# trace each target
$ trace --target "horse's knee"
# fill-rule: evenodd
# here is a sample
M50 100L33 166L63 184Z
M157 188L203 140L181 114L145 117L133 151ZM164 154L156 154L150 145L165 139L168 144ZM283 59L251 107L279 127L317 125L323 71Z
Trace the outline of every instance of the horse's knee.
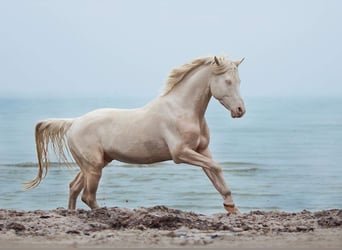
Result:
M222 172L222 167L218 165L214 165L212 168L215 172L220 173Z

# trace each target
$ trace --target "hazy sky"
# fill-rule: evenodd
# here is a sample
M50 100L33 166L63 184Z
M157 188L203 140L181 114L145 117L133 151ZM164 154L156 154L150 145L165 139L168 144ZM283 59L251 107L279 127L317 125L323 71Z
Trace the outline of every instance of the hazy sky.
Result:
M99 1L25 0L0 0L0 96L14 95L18 96L61 95L74 96L118 96L131 95L155 96L159 93L170 70L174 67L201 56L226 54L233 59L247 58L240 67L241 91L244 96L315 95L333 95L342 96L342 13L342 1L336 0L307 1L303 0L270 1L188 0Z

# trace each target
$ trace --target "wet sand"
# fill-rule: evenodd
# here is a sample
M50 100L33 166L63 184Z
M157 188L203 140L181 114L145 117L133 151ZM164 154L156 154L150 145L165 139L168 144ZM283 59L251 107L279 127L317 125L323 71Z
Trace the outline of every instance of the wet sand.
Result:
M340 248L342 244L342 209L336 209L314 212L306 211L291 213L276 211L254 211L240 215L229 215L224 213L205 215L173 209L163 206L156 206L149 208L140 208L132 210L125 208L102 208L94 210L83 210L69 211L65 209L26 211L0 209L0 248L44 248L53 247L72 248L139 247L216 247L220 248L237 247L274 247Z

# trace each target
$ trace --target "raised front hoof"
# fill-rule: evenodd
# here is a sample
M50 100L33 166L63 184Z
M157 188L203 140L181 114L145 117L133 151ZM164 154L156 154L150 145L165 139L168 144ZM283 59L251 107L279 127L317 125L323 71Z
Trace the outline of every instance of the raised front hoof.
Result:
M233 204L227 204L223 203L223 205L225 209L229 214L233 214L240 215L241 213L239 209Z

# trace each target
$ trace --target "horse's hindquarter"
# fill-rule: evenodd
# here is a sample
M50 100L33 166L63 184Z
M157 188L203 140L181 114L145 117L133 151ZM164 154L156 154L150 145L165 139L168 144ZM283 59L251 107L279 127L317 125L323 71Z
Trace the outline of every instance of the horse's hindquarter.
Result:
M160 121L157 113L150 112L143 108L138 109L125 110L115 109L103 109L94 111L83 116L77 119L70 130L68 137L69 142L69 146L75 145L77 151L99 151L111 159L129 163L152 163L171 159L170 153L162 135L162 131ZM82 152L83 155L87 155L87 152Z

